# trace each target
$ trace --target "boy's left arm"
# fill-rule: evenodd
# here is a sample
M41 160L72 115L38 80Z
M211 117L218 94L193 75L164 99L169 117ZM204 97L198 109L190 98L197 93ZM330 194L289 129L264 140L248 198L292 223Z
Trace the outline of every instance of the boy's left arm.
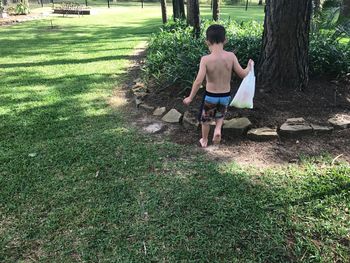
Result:
M206 75L206 64L205 59L206 58L202 57L200 64L199 70L195 81L194 81L190 95L183 100L183 102L185 105L189 105L192 101L197 93Z

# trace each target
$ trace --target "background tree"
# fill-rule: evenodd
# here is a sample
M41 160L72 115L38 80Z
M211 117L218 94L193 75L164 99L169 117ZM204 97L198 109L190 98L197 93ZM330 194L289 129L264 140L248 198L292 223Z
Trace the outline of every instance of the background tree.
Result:
M184 0L172 0L173 8L173 14L174 20L179 19L185 19L184 2Z
M261 0L259 0L258 5L262 5L263 3L263 1Z
M302 89L307 87L309 78L308 72L309 68L308 62L309 58L309 40L310 22L312 11L312 0L266 0L264 28L261 56L258 65L258 84L267 88L292 89Z
M349 20L350 20L350 0L343 0L341 5L340 10L338 21L339 22L343 22Z
M178 0L179 4L180 16L181 19L186 19L185 11L184 0Z
M173 10L173 14L174 22L175 20L180 18L180 12L178 0L172 0Z
M199 0L187 0L187 23L192 26L193 26L195 35L198 38L200 35L200 15L199 4Z
M213 20L216 21L219 19L219 0L212 0L212 8L213 14L212 12Z
M167 22L167 15L166 4L166 0L160 0L161 4L162 20L164 24Z

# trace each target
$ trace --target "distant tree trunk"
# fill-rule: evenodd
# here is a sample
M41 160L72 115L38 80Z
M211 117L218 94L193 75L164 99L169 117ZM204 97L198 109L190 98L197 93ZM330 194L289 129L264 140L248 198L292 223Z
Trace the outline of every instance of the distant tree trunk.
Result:
M338 22L343 22L349 20L350 20L350 0L343 0L342 3L341 7L340 8L340 12L338 20Z
M261 0L259 0L258 5L262 5L263 3L263 1Z
M216 21L218 21L219 17L219 0L212 0L213 5L212 3L213 14L212 17L213 15L213 20Z
M258 66L258 84L267 88L292 89L303 89L307 87L309 78L308 72L309 68L308 62L309 58L309 39L310 23L312 11L312 0L266 0L264 28L262 50Z
M166 4L166 0L160 0L161 4L162 20L164 24L167 23L167 13Z
M194 27L194 31L196 38L199 38L200 34L200 15L199 4L199 0L187 0L187 23L192 26Z
M179 6L180 18L182 19L186 19L185 10L184 4L184 0L178 0Z
M180 18L179 2L179 0L172 0L173 8L173 14L174 22L175 20Z

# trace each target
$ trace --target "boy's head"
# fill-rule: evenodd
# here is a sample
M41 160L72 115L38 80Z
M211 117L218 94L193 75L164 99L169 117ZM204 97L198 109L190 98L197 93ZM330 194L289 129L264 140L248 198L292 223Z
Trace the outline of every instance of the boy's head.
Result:
M219 43L225 44L226 38L226 31L224 27L216 24L214 25L209 26L206 32L206 39L208 43L212 45L215 44L221 44Z

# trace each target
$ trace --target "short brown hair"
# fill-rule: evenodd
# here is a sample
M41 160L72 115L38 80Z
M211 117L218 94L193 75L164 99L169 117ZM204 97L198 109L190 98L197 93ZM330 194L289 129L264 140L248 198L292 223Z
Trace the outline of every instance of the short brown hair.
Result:
M211 44L218 43L216 44L223 43L224 43L226 35L226 31L224 27L220 25L216 24L209 26L206 32L206 38Z

